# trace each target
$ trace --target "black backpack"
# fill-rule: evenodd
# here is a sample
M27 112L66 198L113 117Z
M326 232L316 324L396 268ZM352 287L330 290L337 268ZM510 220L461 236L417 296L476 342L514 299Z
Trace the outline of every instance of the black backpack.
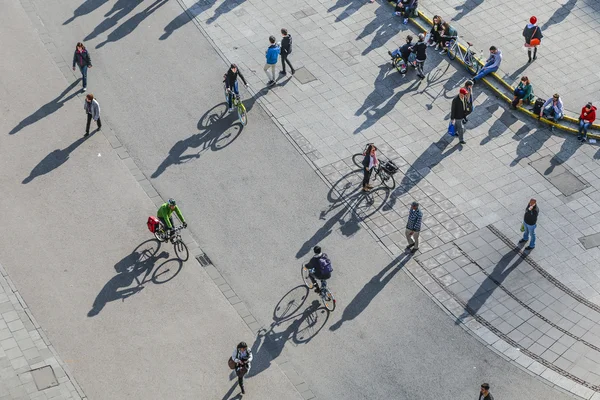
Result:
M538 115L541 113L543 106L545 103L546 102L542 99L541 98L537 98L534 104L534 106L532 112L537 115Z

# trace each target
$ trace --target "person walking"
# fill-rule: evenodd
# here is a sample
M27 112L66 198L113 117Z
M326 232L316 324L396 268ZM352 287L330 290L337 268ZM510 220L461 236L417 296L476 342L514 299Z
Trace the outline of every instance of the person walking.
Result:
M292 51L292 37L285 28L281 28L281 33L283 37L281 43L281 50L280 50L282 66L282 70L279 74L286 76L286 62L290 68L290 73L294 76L295 70L288 58Z
M450 116L451 122L455 127L456 132L458 136L460 144L466 144L464 138L464 134L465 130L463 121L467 114L467 100L466 98L469 92L465 87L459 89L459 94L453 99L451 109L451 114Z
M92 68L91 58L88 52L83 43L78 42L74 53L72 67L74 72L76 64L78 66L82 75L82 81L83 87L82 91L86 92L87 88L87 72L88 68Z
M266 63L264 67L264 70L269 80L267 84L270 85L275 85L275 75L276 65L278 61L278 57L280 53L280 46L276 42L275 36L270 35L269 40L270 44L266 52ZM271 70L271 74L269 77L269 68Z
M535 232L539 210L537 203L535 199L530 199L529 203L526 208L523 222L524 232L523 238L518 242L521 244L527 242L531 238L529 245L524 249L531 250L535 248L536 236Z
M490 387L488 383L483 383L480 389L480 393L477 399L478 400L494 400L494 398L490 392L490 390L489 392Z
M592 125L596 118L596 114L597 108L593 106L591 102L588 102L582 109L579 117L579 121L578 140L582 143L586 142L588 128Z
M528 63L530 63L537 58L537 49L540 44L543 37L542 30L536 24L538 19L534 16L532 16L529 23L525 27L522 34L525 39L525 47L527 48L528 58ZM532 47L533 49L533 59L532 56Z
M234 367L236 374L238 378L238 383L240 387L242 394L245 394L244 381L244 376L247 374L251 367L251 363L253 359L252 353L245 342L240 342L237 346L232 355L231 358L235 366Z
M469 121L468 120L467 116L471 114L474 108L473 99L473 82L470 80L466 80L464 86L463 86L467 91L468 92L465 96L465 103L466 105L465 116L462 121L464 125L465 124Z
M425 41L425 34L421 32L418 36L418 41L412 48L412 52L416 53L416 62L417 74L420 80L425 79L424 68L424 64L427 57L426 52L428 47Z
M378 165L378 162L376 154L377 148L372 143L367 146L367 149L364 154L363 163L362 161L363 169L363 173L362 190L366 192L370 191L374 187L369 184L372 171L372 168Z
M499 68L501 64L502 60L502 53L499 49L492 45L489 50L490 51L490 55L482 69L479 72L473 79L473 82L476 83L478 79L481 79L491 73L496 72Z
M86 96L84 103L84 109L86 113L87 117L86 131L84 137L89 136L90 124L92 119L96 121L97 127L97 131L101 131L102 126L100 116L100 108L99 104L91 93Z
M419 208L419 204L417 202L413 202L409 211L408 220L406 227L405 233L408 244L405 250L407 251L410 250L413 254L418 250L419 242L419 238L423 214Z

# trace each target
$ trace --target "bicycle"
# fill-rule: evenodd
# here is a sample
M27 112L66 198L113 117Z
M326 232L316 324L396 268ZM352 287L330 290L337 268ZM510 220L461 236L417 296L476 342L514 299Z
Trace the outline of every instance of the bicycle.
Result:
M382 184L389 189L394 189L396 186L396 182L393 175L399 170L398 166L392 161L388 160L381 163L381 162L372 168L373 170L371 173L370 180L374 182L379 178ZM366 154L366 150L368 146L366 144L364 152L353 155L353 161L355 165L361 168L364 168L362 162Z
M472 73L476 75L482 68L481 59L483 59L483 51L482 49L479 58L476 57L475 51L471 49L473 44L467 41L468 46L463 53L462 47L458 43L458 38L450 41L447 54L450 60L454 60L458 55L460 60L467 69Z
M161 242L165 242L169 241L173 244L175 253L180 261L184 262L189 259L189 251L187 245L183 241L180 234L178 232L185 228L183 225L173 228L171 236L167 238L167 232L163 223L161 221L158 227L154 231L154 235L157 240Z
M326 280L321 280L321 287L319 293L321 299L325 307L330 311L334 311L336 307L336 301L333 294L327 286ZM310 271L307 266L303 264L301 270L301 274L305 285L306 285L310 291L315 285L310 277ZM316 285L318 289L318 282Z
M239 94L233 92L224 85L224 92L227 105L229 101L229 96L233 95L232 104L237 110L238 117L242 125L246 126L248 120L247 117L247 112Z

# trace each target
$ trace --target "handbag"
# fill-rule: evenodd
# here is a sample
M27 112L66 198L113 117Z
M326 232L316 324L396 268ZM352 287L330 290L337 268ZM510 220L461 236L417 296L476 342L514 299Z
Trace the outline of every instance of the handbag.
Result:
M456 136L456 132L455 125L451 123L450 123L448 127L448 129L447 133L451 136L453 137Z
M520 229L521 232L525 232L525 228L524 223L522 223Z
M233 360L231 356L228 360L228 365L231 370L235 369L236 368L236 364Z
M541 44L541 40L537 38L534 37L537 31L538 27L536 25L536 27L532 34L530 41L530 46L535 47L535 46L539 46Z

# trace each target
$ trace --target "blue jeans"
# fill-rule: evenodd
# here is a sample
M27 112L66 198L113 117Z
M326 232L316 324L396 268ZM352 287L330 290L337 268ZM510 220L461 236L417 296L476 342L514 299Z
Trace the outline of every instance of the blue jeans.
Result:
M229 94L228 99L228 107L231 108L232 108L233 102L233 93L238 94L239 94L238 81L237 83L237 79L234 84L232 89Z
M401 50L397 49L393 51L392 52L392 57L397 58L395 57L400 57L401 55L400 51Z
M82 78L83 88L86 88L87 86L87 74L88 66L86 65L84 66L79 66L80 72L81 70Z
M491 67L485 67L480 70L480 72L472 79L475 81L484 77L498 70L498 67L494 67L490 68Z
M584 120L580 120L579 125L579 133L578 138L588 137L587 136L587 131L591 123Z
M531 240L529 243L529 247L534 248L536 240L535 229L537 225L536 224L532 225L529 225L525 223L523 223L525 229L523 237L523 240L528 241L529 239L530 234L531 236Z
M563 115L560 113L556 113L553 106L550 106L543 109L543 116L547 118L548 119L552 119L556 121L562 119Z

